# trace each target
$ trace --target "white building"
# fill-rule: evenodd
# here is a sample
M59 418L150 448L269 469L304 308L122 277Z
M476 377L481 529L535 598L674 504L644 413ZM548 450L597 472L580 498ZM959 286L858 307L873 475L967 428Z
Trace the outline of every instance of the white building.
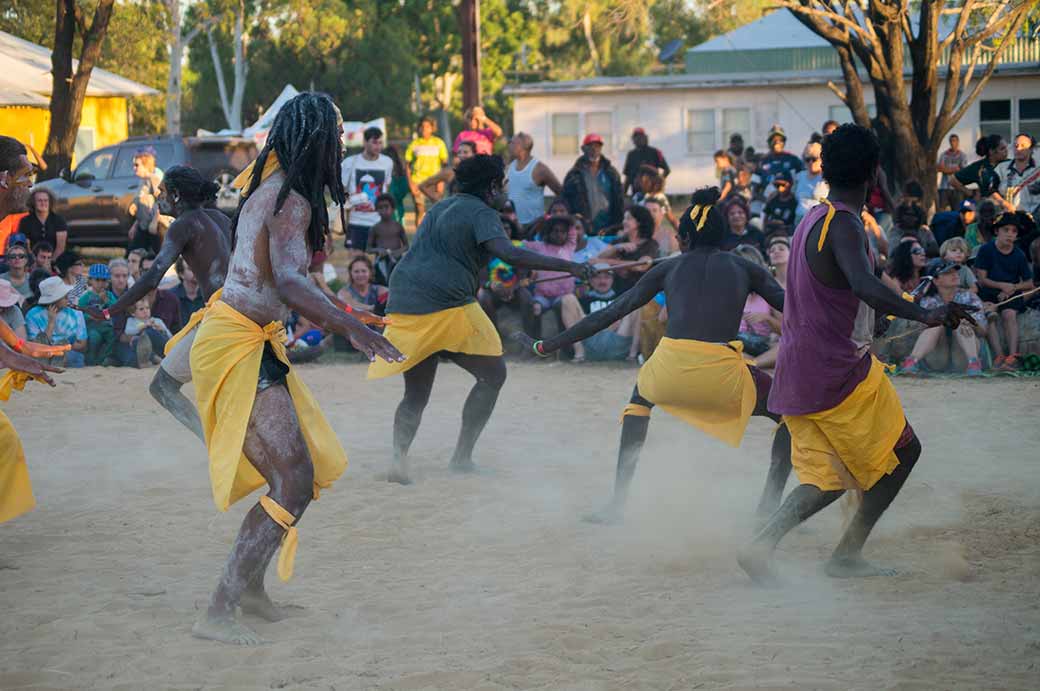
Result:
M605 139L605 154L620 171L634 126L645 127L652 145L662 149L672 169L667 191L679 195L714 181L713 152L726 147L731 133L741 133L747 146L766 151L766 134L775 122L782 124L788 136L788 149L798 155L809 138L826 120L851 121L851 114L826 85L829 80L843 87L836 51L784 9L686 51L686 73L643 77L607 77L561 82L541 82L507 87L506 92L514 97L514 130L530 133L535 141L534 155L562 177L580 153L578 144L586 134L595 132ZM1023 39L1010 47L980 97L954 129L972 161L974 142L981 134L1029 132L1040 138L1040 41ZM867 105L873 113L873 93L868 80L864 83Z

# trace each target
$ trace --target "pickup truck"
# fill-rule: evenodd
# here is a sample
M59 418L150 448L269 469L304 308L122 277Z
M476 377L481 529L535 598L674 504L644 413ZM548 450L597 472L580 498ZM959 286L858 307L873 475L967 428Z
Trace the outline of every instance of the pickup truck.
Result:
M60 177L38 183L38 187L51 189L58 201L55 211L64 217L69 227L69 244L83 246L125 246L131 221L128 208L142 182L134 175L132 164L136 152L148 146L155 150L157 167L164 170L175 165L188 165L197 169L205 177L213 180L221 187L215 207L231 216L238 206L239 194L230 185L235 176L258 155L257 146L252 140L238 137L134 137L113 145L96 150L84 157L72 172L63 169Z

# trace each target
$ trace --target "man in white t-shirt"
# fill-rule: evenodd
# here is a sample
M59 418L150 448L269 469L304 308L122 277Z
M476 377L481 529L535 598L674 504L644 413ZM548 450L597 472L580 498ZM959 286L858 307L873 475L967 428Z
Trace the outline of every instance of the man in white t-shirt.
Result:
M383 146L383 131L377 127L368 127L363 134L364 143L362 153L347 157L342 164L342 179L348 204L349 214L345 245L349 251L363 252L367 246L369 231L381 219L375 208L376 199L381 195L388 193L393 171L393 162L389 157L381 153Z

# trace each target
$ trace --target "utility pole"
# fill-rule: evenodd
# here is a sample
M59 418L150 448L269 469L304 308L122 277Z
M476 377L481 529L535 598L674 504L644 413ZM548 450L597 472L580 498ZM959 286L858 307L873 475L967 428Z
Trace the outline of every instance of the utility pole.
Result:
M463 66L463 107L467 109L479 105L481 101L480 70L480 13L479 0L461 0L458 9L458 17L461 35Z

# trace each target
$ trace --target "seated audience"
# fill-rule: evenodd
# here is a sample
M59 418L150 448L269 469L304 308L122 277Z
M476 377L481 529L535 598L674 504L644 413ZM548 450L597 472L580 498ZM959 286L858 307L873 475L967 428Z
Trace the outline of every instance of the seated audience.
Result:
M792 234L799 206L799 201L792 192L793 182L791 173L784 171L780 171L773 176L773 185L776 190L767 201L763 213L765 224L774 224L782 228L788 235ZM760 252L762 251L761 242L755 248Z
M42 242L32 246L32 252L34 260L34 268L40 268L46 270L52 274L54 273L53 265L54 253L54 249L48 242Z
M969 252L967 242L961 237L954 237L945 241L940 248L940 255L941 261L953 262L958 268L959 290L965 290L977 294L978 290L977 280L975 274L966 264ZM929 272L934 276L934 272Z
M481 281L482 286L478 291L478 301L492 322L497 325L497 309L505 305L515 306L525 317L531 313L531 293L525 282L528 274L526 269L519 270L498 258L492 258L486 269L486 280ZM523 244L521 237L523 232L517 221L502 215L503 225L514 245L519 246Z
M997 307L1001 319L991 326L990 342L996 353L994 366L1006 370L1018 369L1020 355L1018 351L1019 339L1018 314L1027 309L1023 297L1013 298L1034 287L1033 274L1025 254L1015 244L1021 229L1026 226L1028 220L1026 212L1005 212L994 221L997 236L990 242L980 247L975 263L979 286L979 297L986 303L1006 303ZM1007 357L1003 355L1003 348L998 335L1002 330L1007 344Z
M723 212L729 228L729 234L720 247L725 250L731 250L741 244L751 245L759 248L763 247L765 238L762 232L749 226L750 212L747 202L741 197L731 197L729 202L723 206Z
M987 323L982 302L974 293L959 288L959 270L963 267L951 261L942 260L934 269L934 281L920 302L922 309L933 309L947 303L956 302L971 307L976 324L964 321L955 329L939 326L924 329L918 337L911 353L902 363L901 372L918 373L921 369L921 362L928 358L934 369L946 369L945 358L929 357L939 345L952 336L967 360L967 375L978 375L983 372L979 357L979 344L978 337L987 334ZM948 364L952 367L952 356Z
M574 344L574 362L635 360L639 354L640 340L639 336L640 324L640 316L637 310L629 314L602 331L584 340ZM572 293L562 297L562 318L565 328L569 328L588 315L606 307L619 296L613 287L614 279L609 271L600 271L591 276L586 290L579 296Z
M968 244L973 257L978 247L987 243L993 239L993 223L998 215L998 207L994 201L989 199L983 199L976 207L975 221L968 225L964 237Z
M622 226L623 233L615 243L605 249L596 259L596 263L606 263L612 265L635 261L645 261L646 264L620 269L614 272L614 288L620 294L630 289L651 266L650 262L659 256L659 247L653 237L653 218L646 208L634 205L624 212Z
M68 306L68 296L72 288L59 277L49 277L39 283L39 293L35 306L30 309L26 315L27 334L30 339L48 345L71 345L72 349L65 354L65 367L77 368L85 366L85 353L88 346L86 324L82 313Z
M964 237L970 224L975 221L975 203L970 200L964 200L959 205L958 209L936 213L931 219L930 228L936 240L940 245L948 239L955 237Z
M823 178L821 153L823 148L820 143L812 142L807 145L803 153L803 158L806 168L798 173L794 183L794 193L798 203L796 214L795 225L799 222L809 210L826 198L829 192L829 187Z
M366 255L360 255L353 258L348 265L348 282L338 291L337 296L341 301L357 308L366 310L381 316L385 314L385 309L388 296L388 288L373 284L374 269L371 261Z
M650 212L654 222L654 231L653 238L659 247L659 256L668 256L678 250L678 239L676 229L678 225L678 219L674 216L666 196L662 192L643 199L642 205ZM663 222L668 220L668 226Z
M748 294L745 304L743 318L739 326L738 338L744 345L744 351L747 355L755 357L763 354L773 346L780 331L781 320L761 296L753 292ZM740 245L732 251L747 260L766 269L766 263L758 249L748 245Z
M145 367L152 363L154 354L162 355L166 343L162 339L162 329L145 329L143 333L131 334L126 332L130 317L135 315L130 313L125 319L115 318L113 324L117 340L115 352L120 365L141 368ZM171 291L159 289L150 291L144 299L149 307L148 319L155 317L162 321L168 331L173 332L181 322L179 299Z
M895 248L881 277L882 281L897 293L911 292L920 282L923 269L928 262L923 248L917 240L911 237L902 239Z
M24 316L20 307L26 298L7 281L0 278L0 317L12 330L18 338L27 339L27 334Z
M88 338L88 348L86 354L86 366L103 365L107 366L117 364L114 358L115 333L112 322L108 320L96 320L86 316L86 323ZM117 298L109 289L110 272L107 264L94 264L88 270L88 288L77 301L80 308L88 307L103 310L115 303Z
M155 365L160 364L166 344L172 336L171 331L166 323L161 319L152 315L152 306L150 300L146 297L136 303L126 321L124 334L132 339L137 338L141 342L146 338L150 343L150 354L148 358L151 364ZM145 364L140 362L139 366Z
M73 251L69 250L58 256L54 262L55 268L59 277L70 287L69 300L76 303L81 295L87 290L87 286L85 274L85 265L80 255Z
M915 181L909 181L904 187L903 195L893 214L893 227L888 238L890 247L904 237L913 236L921 245L925 249L926 257L933 258L939 256L939 248L932 233L926 224L926 214L920 203L923 196L923 190L920 184Z
M578 242L577 227L572 218L564 216L555 216L548 219L543 226L541 241L531 241L524 244L526 249L545 255L572 261ZM533 281L541 281L532 285L532 301L531 305L532 315L536 317L559 306L564 296L574 293L576 279L568 273L548 271L534 271L531 275Z
M7 272L0 274L0 278L9 282L13 288L19 292L23 299L30 299L33 294L29 282L29 252L26 245L13 243L9 246L6 256L8 268Z
M197 280L192 270L180 256L175 263L175 270L180 282L170 291L178 299L181 323L171 330L178 331L184 326L195 312L205 307L205 300Z

